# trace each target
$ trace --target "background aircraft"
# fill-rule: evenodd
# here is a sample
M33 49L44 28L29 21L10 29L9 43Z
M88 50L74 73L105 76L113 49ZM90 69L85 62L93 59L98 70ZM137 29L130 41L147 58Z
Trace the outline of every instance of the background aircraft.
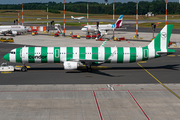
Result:
M71 19L76 20L78 20L80 24L80 20L85 19L85 17L79 17L73 18L75 17L71 16Z
M4 35L8 34L17 35L17 33L23 33L27 31L25 27L20 25L13 25L9 26L0 26L0 34L4 34Z
M65 69L69 70L76 69L81 66L86 65L88 71L91 71L91 65L93 64L97 64L97 65L105 63L130 63L139 61L143 61L160 57L164 55L170 54L175 52L176 51L172 49L168 49L168 45L173 27L173 25L166 25L159 33L149 45L144 47L104 47L104 44L106 41L99 47L26 47L16 48L14 49L9 53L4 56L4 59L11 62L18 63L23 63L25 67L22 67L22 71L26 71L27 69L25 65L25 63L63 63Z
M87 32L87 27L88 29L88 31L91 33L97 32L99 30L100 32L104 32L108 33L106 32L111 30L112 31L114 29L121 28L122 27L123 15L120 15L120 16L114 25L113 24L99 25L88 25L84 26L81 30L85 32Z

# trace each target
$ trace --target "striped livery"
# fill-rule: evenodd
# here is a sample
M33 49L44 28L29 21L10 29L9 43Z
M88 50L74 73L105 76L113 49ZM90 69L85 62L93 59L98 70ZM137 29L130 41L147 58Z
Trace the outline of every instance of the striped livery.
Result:
M110 63L129 63L151 59L159 57L163 54L167 54L170 53L175 52L174 50L170 49L168 49L168 45L172 30L173 26L174 25L166 25L156 37L148 46L142 47L24 47L13 49L10 53L5 55L4 57L7 61L19 63L57 63L69 61L76 61L81 62L81 59L82 60L92 61L92 65L94 63L105 63L103 62Z

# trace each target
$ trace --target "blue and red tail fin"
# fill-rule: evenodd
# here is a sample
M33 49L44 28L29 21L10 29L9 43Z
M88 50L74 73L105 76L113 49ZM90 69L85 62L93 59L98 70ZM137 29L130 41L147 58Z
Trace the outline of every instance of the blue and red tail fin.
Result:
M122 26L123 19L123 15L120 15L120 16L114 25L114 28L121 28Z

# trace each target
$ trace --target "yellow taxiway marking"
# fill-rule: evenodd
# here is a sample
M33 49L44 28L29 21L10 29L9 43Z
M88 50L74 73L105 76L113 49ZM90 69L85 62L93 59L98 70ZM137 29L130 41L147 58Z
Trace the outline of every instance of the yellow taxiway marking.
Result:
M142 66L138 63L137 64L143 69L152 77L164 87L178 98L180 99L180 97L170 89L161 82L149 72Z
M13 73L11 72L2 72L0 73L6 74Z
M137 63L146 63L146 61L140 61Z
M14 66L17 67L24 67L22 66ZM25 66L28 68L30 68L30 66Z
M175 57L175 55L166 55L170 57Z
M180 58L180 55L178 55L179 56Z

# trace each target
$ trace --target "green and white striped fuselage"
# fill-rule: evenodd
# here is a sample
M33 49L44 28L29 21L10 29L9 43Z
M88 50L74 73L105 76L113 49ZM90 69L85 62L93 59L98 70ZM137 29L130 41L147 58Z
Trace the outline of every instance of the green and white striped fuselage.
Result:
M10 52L9 56L9 60L10 62L21 63L58 63L72 60L80 60L78 59L85 60L106 60L115 52L110 61L106 61L106 63L129 63L151 59L159 56L161 56L156 54L156 50L150 46L145 46L147 47L23 47L14 49ZM96 63L102 63L100 62L93 62Z

